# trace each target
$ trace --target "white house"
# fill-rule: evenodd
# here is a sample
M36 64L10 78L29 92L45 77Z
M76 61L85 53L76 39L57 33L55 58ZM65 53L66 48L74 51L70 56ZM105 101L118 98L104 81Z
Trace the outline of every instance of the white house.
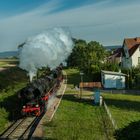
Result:
M130 38L124 39L123 45L122 49L123 47L122 57L121 66L127 68L135 67L140 64L140 37L136 37L138 38Z
M118 72L106 71L102 70L101 73L101 81L103 88L110 89L108 88L113 89L124 89L126 84L125 85L126 78L126 74L125 74Z
M117 62L121 64L121 67L128 68L135 67L139 65L140 65L140 37L135 37L137 38L128 38L124 39L124 41L122 47L123 48L119 48L115 50L113 54L109 57L109 61Z

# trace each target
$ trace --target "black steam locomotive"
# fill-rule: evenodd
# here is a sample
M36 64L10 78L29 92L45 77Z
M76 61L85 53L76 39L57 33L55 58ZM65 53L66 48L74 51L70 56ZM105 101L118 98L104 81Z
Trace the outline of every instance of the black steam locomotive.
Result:
M48 101L50 96L57 90L63 78L62 71L62 66L60 66L51 72L51 74L42 78L35 80L31 83L27 84L27 86L25 88L21 89L18 95L21 100L22 106L22 115L31 115L40 116L41 113L46 111L47 105L47 101Z

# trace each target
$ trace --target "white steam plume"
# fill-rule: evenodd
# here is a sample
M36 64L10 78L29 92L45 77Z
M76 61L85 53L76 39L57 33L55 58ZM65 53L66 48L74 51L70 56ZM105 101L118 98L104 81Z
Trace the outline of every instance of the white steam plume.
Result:
M32 78L36 75L37 69L46 66L50 67L52 69L56 67L61 63L65 61L68 56L71 52L73 47L73 44L71 36L69 31L65 29L61 28L51 28L53 29L49 29L42 33L28 39L25 43L22 49L21 48L19 59L20 57L20 63L19 67L27 71L28 71L30 77L30 81L32 81Z

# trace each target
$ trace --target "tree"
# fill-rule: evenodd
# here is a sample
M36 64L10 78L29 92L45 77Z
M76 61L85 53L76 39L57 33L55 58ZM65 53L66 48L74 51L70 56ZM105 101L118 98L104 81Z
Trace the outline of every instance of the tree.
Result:
M87 52L86 59L87 59L88 65L86 69L87 69L90 74L91 72L94 71L94 69L92 70L92 67L91 66L93 65L99 68L100 68L104 60L105 56L106 55L105 50L102 45L95 41L90 41L92 42L89 42L86 48Z
M87 41L82 40L78 40L74 39L75 46L74 47L70 56L69 57L67 63L68 61L68 66L74 67L78 67L77 68L85 73L92 75L96 75L96 80L97 78L97 74L99 77L100 73L101 67L103 64L106 56L106 52L103 46L97 42L96 41L92 41L88 43L85 42ZM94 77L95 79L95 76Z
M67 62L68 66L73 67L78 67L79 69L83 69L85 61L84 58L85 60L85 50L87 43L86 45L86 41L82 40L78 40L74 39L73 38L75 46L74 47L72 51L72 52L68 58Z

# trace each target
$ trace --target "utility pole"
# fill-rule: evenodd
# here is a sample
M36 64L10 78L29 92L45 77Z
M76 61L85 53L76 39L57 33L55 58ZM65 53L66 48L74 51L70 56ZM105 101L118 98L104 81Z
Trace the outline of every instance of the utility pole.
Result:
M82 72L80 72L81 79L81 83L80 94L80 100L82 98L83 86L83 77L84 73Z

